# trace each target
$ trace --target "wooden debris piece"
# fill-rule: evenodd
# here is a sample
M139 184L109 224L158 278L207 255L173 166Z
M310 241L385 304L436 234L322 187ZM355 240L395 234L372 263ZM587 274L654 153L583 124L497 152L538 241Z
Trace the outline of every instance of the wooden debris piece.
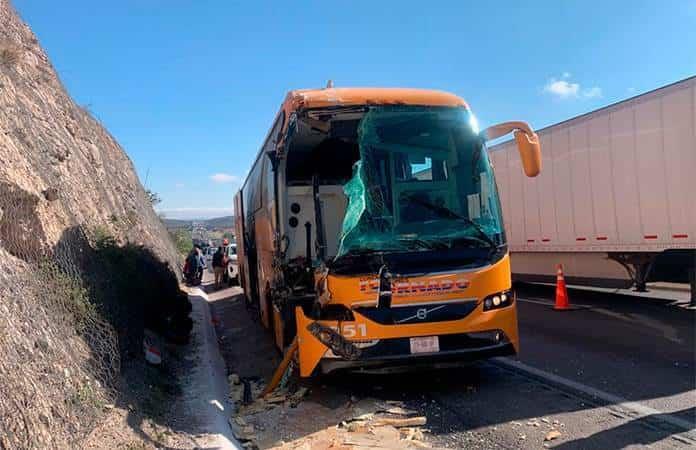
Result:
M377 419L370 423L370 425L375 426L384 426L388 425L396 427L404 427L421 426L427 424L427 419L423 416L417 416L419 417L401 418L381 418Z
M544 441L550 441L558 438L561 437L561 433L557 430L550 430L546 435L544 439Z

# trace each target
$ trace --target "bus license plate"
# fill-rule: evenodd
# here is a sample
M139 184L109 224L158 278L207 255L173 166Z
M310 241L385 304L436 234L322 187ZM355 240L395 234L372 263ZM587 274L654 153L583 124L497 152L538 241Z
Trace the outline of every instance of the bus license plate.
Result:
M429 336L425 337L418 337L410 338L410 350L412 354L423 353L430 353L439 352L439 340L438 336Z

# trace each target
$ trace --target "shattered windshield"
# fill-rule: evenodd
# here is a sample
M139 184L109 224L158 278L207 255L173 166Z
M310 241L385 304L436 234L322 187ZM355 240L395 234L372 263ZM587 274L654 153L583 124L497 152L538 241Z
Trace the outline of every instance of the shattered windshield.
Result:
M505 239L495 181L486 149L470 112L463 108L398 106L371 107L361 121L358 130L360 160L353 166L353 176L343 187L348 200L337 257L368 252L396 252L462 248L485 248L494 250L505 244Z

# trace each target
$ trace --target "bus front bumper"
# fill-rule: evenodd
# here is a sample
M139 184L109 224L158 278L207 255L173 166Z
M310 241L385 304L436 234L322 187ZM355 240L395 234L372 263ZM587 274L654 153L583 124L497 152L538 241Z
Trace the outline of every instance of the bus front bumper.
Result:
M459 320L403 325L385 325L376 323L354 310L355 320L338 322L321 320L315 321L306 316L300 307L296 307L297 333L299 344L300 375L307 378L318 368L325 372L341 369L399 366L433 365L443 362L463 362L516 354L518 350L518 337L516 304L490 313L482 310L482 304L465 317ZM437 344L433 347L419 348L415 339L436 337ZM319 330L330 331L325 333Z
M466 363L494 357L516 355L516 350L510 342L499 342L501 343L475 348L464 348L452 350L442 351L436 353L418 354L405 353L385 356L367 356L353 361L335 358L323 358L319 364L321 372L325 374L340 370L355 370L363 372L369 372L387 369L391 371L429 369Z

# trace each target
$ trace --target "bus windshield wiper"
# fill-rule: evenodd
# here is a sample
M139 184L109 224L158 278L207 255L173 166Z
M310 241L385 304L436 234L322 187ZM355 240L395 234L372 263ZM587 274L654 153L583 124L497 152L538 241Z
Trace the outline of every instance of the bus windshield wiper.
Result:
M497 245L488 235L479 224L470 219L459 214L446 207L432 203L419 197L412 195L406 195L412 201L436 212L444 216L465 222L475 230L480 237L480 239L487 243L492 251L498 249Z
M385 252L382 250L376 250L365 248L354 248L343 254L339 256L336 256L333 260L333 265L351 262L360 257L365 257L382 256Z
M492 240L479 224L472 220L468 218L464 217L460 217L459 220L462 220L476 230L482 240L484 240L490 247L493 250L498 248L497 244Z
M448 248L448 245L441 241L436 239L426 239L418 237L399 237L398 240L401 243L410 245L411 250L415 246L416 249L427 250L433 250L439 248Z

